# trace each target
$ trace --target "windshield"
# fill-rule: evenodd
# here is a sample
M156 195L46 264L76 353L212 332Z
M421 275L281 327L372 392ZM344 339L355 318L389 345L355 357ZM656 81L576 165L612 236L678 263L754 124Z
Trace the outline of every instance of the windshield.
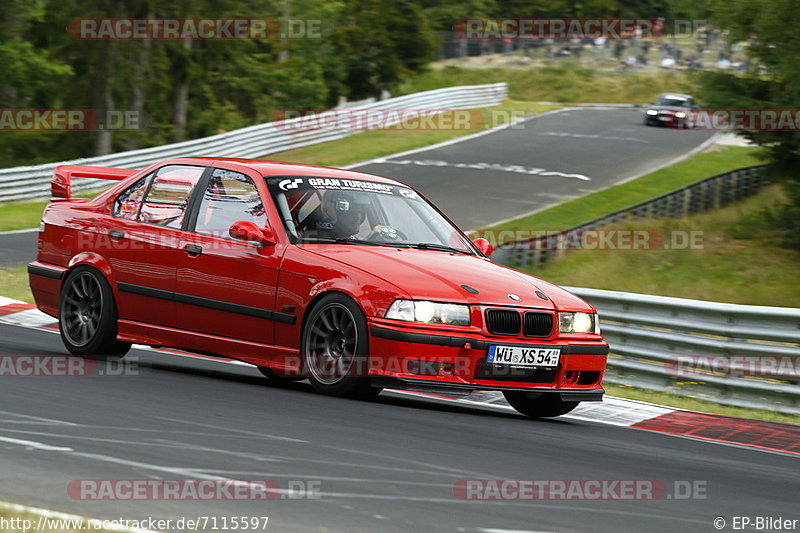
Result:
M663 106L676 107L691 107L691 100L681 98L669 97L662 97L657 101L657 105Z
M303 244L337 242L368 245L403 246L474 254L474 249L467 238L431 205L410 188L362 180L312 177L274 177L266 180L287 231L294 242Z

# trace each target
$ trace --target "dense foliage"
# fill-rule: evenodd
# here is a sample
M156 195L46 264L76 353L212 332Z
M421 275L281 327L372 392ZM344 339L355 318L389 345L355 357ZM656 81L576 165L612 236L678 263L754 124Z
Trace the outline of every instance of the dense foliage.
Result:
M715 23L731 32L732 41L749 41L750 67L746 73L706 72L700 77L703 83L702 100L710 108L785 110L799 110L800 105L800 34L796 30L800 17L800 7L796 0L717 0L713 15ZM800 131L753 131L744 134L752 140L765 146L767 150L768 173L783 183L790 203L778 206L767 214L782 231L786 242L792 247L800 249L800 234L799 230L800 213Z
M208 135L268 120L276 110L328 108L343 98L360 99L394 90L402 79L422 70L436 56L443 32L450 31L457 19L491 17L616 17L697 16L695 3L686 0L186 0L162 3L155 0L6 0L0 3L0 109L91 109L106 117L108 111L134 111L142 120L138 129L77 132L0 131L0 165L8 166L66 159L160 144ZM320 38L244 40L76 40L66 29L71 20L93 18L200 18L267 18L279 20L321 20Z

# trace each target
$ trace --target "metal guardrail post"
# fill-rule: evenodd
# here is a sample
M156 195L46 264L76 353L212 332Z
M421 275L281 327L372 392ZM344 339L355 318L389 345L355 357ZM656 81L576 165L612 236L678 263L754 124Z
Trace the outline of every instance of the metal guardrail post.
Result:
M704 399L726 404L800 414L800 309L729 304L613 291L567 287L573 292L595 306L600 314L603 333L611 348L607 381ZM729 365L726 372L709 372L704 367L685 376L680 361L688 361L701 356L701 361L715 361ZM751 369L776 370L772 376L759 375Z

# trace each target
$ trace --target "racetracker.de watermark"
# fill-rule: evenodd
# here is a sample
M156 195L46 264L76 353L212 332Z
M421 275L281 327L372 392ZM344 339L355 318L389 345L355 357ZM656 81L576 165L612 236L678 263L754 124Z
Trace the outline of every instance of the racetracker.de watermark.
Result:
M201 516L170 518L166 519L153 517L103 519L85 518L73 515L64 515L57 513L55 517L41 516L36 520L20 517L0 517L0 530L12 532L53 531L176 531L207 531L266 530L269 520L269 516Z
M672 110L667 112L651 109L646 113L671 127L712 131L800 131L800 109L710 109L688 110Z
M461 479L454 484L453 492L456 499L472 501L652 501L669 499L680 500L707 500L707 480L676 480L671 482L649 479Z
M81 377L104 376L132 376L141 374L142 367L134 356L130 356L123 361L99 361L94 358L86 356L46 355L0 355L0 378L5 377Z
M142 123L140 113L130 110L112 110L101 112L84 109L0 109L0 131L87 131L103 129L112 130L129 130L142 128Z
M323 34L323 25L320 19L296 19L278 20L265 18L85 18L71 20L67 26L67 32L73 39L80 40L260 40L283 39L321 39Z
M484 18L480 19L460 19L454 23L453 30L457 38L469 40L547 40L593 39L602 38L613 40L637 38L644 39L653 39L663 36L665 27L663 19L650 19L638 18L634 19L616 18L593 19L587 18Z
M523 250L562 251L632 251L675 250L695 250L704 248L704 232L700 230L670 230L666 231L647 229L579 229L566 231L528 230L493 230L475 231L468 233L471 238L485 238L494 246L507 250L518 251Z
M289 480L282 484L270 479L77 479L71 481L66 488L70 498L82 501L267 501L277 499L321 499L321 480Z
M415 109L393 109L387 110L365 109L343 110L280 110L273 114L274 125L277 129L295 131L321 130L326 131L358 131L384 129L411 130L470 130L480 128L484 123L484 114L481 110ZM514 117L501 117L508 121ZM499 120L496 116L492 120Z
M667 374L677 377L695 378L713 376L740 377L760 377L784 379L800 377L800 356L780 355L674 355L669 358L666 367Z

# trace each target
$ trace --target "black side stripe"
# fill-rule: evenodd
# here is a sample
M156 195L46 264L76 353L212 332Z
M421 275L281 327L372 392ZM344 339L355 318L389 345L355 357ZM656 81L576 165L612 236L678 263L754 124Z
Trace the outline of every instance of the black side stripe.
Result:
M442 335L400 331L373 325L371 329L372 336L397 341L421 344L427 344L439 346L462 347L469 342L476 349L486 349L488 343L484 341L462 337Z
M120 291L143 296L178 302L232 313L245 315L285 323L292 324L296 323L296 316L291 314L228 302L180 293L122 282L118 282L117 286Z
M60 269L50 268L40 265L28 264L27 270L30 275L34 275L51 279L56 279L60 280L63 276L64 271Z

